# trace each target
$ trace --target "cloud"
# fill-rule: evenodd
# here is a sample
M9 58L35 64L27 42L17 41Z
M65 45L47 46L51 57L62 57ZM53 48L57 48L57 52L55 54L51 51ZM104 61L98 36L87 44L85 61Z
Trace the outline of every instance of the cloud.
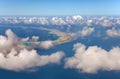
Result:
M0 35L0 68L9 70L18 71L24 70L40 66L42 66L53 63L55 64L59 64L61 59L64 55L64 53L60 51L57 52L50 55L42 55L38 54L36 50L34 49L28 49L30 48L21 44L23 43L20 43L24 40L23 39L19 39L9 28L6 32L6 36ZM51 42L47 41L47 42L42 43L44 44L51 44ZM27 39L23 41L25 41L29 39L30 38L24 38ZM47 47L49 46L45 46ZM36 37L35 38L36 40Z
M83 17L79 15L76 15L72 16L73 20L83 20Z
M73 37L81 36L82 37L87 36L93 33L94 32L94 28L88 27L84 27L82 30L75 33L68 33Z
M115 47L113 48L109 51L107 51L99 47L95 46L91 46L87 48L86 47L86 46L80 43L78 43L74 45L75 55L71 57L65 59L65 68L74 68L78 70L79 71L87 73L95 73L100 70L104 70L108 71L115 70L120 70L120 47Z
M92 19L88 19L86 22L87 25L90 26L92 25L93 20Z
M38 41L39 37L37 36L32 36L32 41Z
M66 24L63 18L56 17L52 17L51 21L50 19L51 24L56 25L65 25Z
M108 36L113 37L120 37L120 30L115 30L117 29L113 28L106 31L106 32Z
M108 19L104 19L99 22L101 26L106 27L110 27L114 24Z
M44 17L39 17L38 19L37 17L35 21L39 24L46 25L50 24L49 23L49 22L48 18Z
M45 49L49 49L49 48L53 47L53 42L49 40L45 41L43 41L40 43L40 47Z
M88 26L92 26L92 25L96 26L109 27L116 26L120 25L120 17L114 17L110 16L112 17L107 16L103 16L99 17L101 16L96 16L92 17L86 16L74 15L72 16L60 16L44 17L1 17L0 19L0 23L3 24L17 24L21 23L28 24L33 24L48 25L55 25L62 26L66 25L70 26L68 25L74 25L72 26L77 25L79 25L82 26L80 25L84 26L82 25Z
M120 19L117 19L116 23L119 24L120 24Z
M33 50L29 51L26 49L24 49L20 50L19 54L17 55L15 54L19 53L14 49L12 49L9 54L5 57L4 56L1 52L0 55L0 61L1 59L0 64L0 68L4 69L17 71L29 69L27 68L33 68L39 66L45 66L43 65L54 63L59 64L61 59L63 56L64 55L63 52L57 52L50 55L41 55L37 54L36 50Z
M81 32L81 36L86 36L91 34L94 30L94 28L88 28L90 27L86 28L88 27L84 27Z

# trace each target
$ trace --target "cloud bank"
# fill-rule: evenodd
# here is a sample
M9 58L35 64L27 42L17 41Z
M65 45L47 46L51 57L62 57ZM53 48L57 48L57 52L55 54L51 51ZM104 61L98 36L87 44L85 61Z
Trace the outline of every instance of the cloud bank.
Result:
M73 25L78 25L82 26L80 25L91 26L96 26L109 27L116 26L120 25L120 17L118 17L110 16L112 17L108 16L94 16L90 17L92 16L86 16L75 15L71 16L66 16L62 17L64 16L60 16L44 17L1 17L0 20L0 24L20 24L18 23L22 24L20 23L29 24L33 24L48 25L56 25L61 26L68 25L66 26Z
M107 51L99 47L95 46L91 46L87 48L86 47L86 46L80 43L78 43L74 45L75 55L72 57L66 58L65 61L65 68L74 68L78 70L79 71L86 73L95 73L99 71L100 70L107 71L116 70L120 70L120 47L115 47L113 48L109 51Z
M36 50L33 49L29 49L28 47L22 45L21 42L24 40L25 41L29 39L30 38L23 39L19 39L9 28L6 32L6 36L0 35L0 68L3 69L11 70L15 71L19 71L28 69L36 67L42 66L53 63L54 64L59 64L61 59L64 55L64 53L60 51L57 52L50 55L42 55L38 54ZM33 37L34 40L36 40L39 38L37 37ZM45 42L45 44L49 43L50 42ZM48 48L48 47L49 46L45 47Z

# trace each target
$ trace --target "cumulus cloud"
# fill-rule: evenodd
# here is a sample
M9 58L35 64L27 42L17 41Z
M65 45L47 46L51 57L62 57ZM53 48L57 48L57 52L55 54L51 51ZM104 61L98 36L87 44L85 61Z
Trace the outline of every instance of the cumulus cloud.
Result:
M120 47L115 47L108 51L105 50L99 47L95 46L91 46L87 48L86 47L86 46L80 43L78 43L74 45L75 55L72 57L66 58L65 63L65 68L74 68L82 72L89 73L95 73L100 70L104 70L108 71L115 70L120 70Z
M94 28L90 28L84 27L86 28L83 28L81 32L81 36L86 36L91 34L94 30Z
M101 26L106 27L110 27L114 24L108 19L104 19L99 22Z
M40 17L36 19L36 21L38 24L47 25L49 24L48 18L44 17Z
M90 19L86 21L86 24L89 26L91 26L93 21L94 20Z
M83 20L83 17L79 15L76 15L72 16L73 20Z
M24 49L20 50L19 54L17 55L15 54L19 53L15 50L13 48L8 55L6 56L8 57L4 57L4 56L1 52L0 55L0 61L1 59L0 64L0 68L11 70L17 71L24 70L29 68L33 68L39 66L43 66L47 64L54 63L60 63L60 61L64 54L62 53L64 52L57 52L53 54L49 55L41 55L37 54L36 50L33 50L29 51L26 49Z
M62 17L64 16L60 17L61 16L57 17L59 16L47 17L1 17L0 20L1 25L2 23L5 24L3 23L8 24L16 24L21 23L30 24L34 24L49 25L58 25L60 26L63 25L61 26L66 25L86 25L88 26L93 25L105 27L109 27L116 26L120 25L120 17L114 17L110 16L112 17L106 16L100 16L102 17L98 16L90 17L88 15L88 17L77 15L72 15L74 16L70 16Z
M34 24L49 25L57 25L61 26L68 25L89 25L87 26L93 25L105 27L110 27L118 25L120 25L120 17L101 16L102 17L98 16L93 16L95 17L91 16L93 17L86 16L86 17L78 15L75 15L71 16L67 16L65 17L61 16L63 17L58 16L48 17L1 17L0 19L0 23L7 24L5 23L10 24L8 23L13 24L21 23L30 24Z
M94 32L94 28L88 27L84 27L82 30L75 33L68 33L73 37L81 36L82 37L87 36L93 33Z
M116 23L119 24L120 24L120 19L117 19Z
M31 68L33 68L37 66L43 66L47 64L53 63L56 64L60 63L61 58L65 55L64 54L63 52L57 52L50 55L42 55L38 54L36 50L34 49L28 49L28 47L21 44L21 42L24 40L17 38L17 37L10 29L6 31L6 36L0 35L0 68L4 69L17 71L24 70ZM25 38L24 41L28 40L30 38ZM46 42L46 44L48 43L50 42ZM36 37L35 38L36 40Z
M43 41L40 43L40 47L45 49L49 49L49 48L53 47L53 42L49 40L45 41Z
M32 41L38 41L39 37L37 36L32 36Z
M118 30L114 28L107 30L106 32L108 36L113 37L120 37L120 30Z
M66 24L63 18L56 17L52 17L51 21L50 19L51 24L56 25L65 25Z

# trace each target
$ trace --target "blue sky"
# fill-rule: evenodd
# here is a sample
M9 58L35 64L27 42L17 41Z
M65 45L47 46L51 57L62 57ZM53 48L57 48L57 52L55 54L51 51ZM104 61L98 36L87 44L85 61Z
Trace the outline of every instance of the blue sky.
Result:
M38 15L42 16L45 15L43 16L56 15L74 15L78 14L83 15L120 15L120 0L0 0L0 15Z

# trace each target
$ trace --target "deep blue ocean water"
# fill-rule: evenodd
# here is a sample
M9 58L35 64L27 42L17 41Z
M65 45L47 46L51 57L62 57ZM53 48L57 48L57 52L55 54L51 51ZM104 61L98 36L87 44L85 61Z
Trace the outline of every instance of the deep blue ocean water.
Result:
M64 69L64 60L61 61L63 62L59 65L51 64L41 67L39 67L38 66L37 71L33 72L29 72L25 71L19 72L10 71L2 69L0 71L0 79L120 79L120 71L99 71L99 72L95 74L91 74L81 73L74 69ZM96 45L106 50L110 50L113 46L120 46L120 38L111 38L105 39L106 35L104 34L104 30L106 29L101 28L101 30L98 28L95 29L99 29L90 36L84 37L78 37L77 39L70 42L58 45L48 50L41 49L37 49L38 53L42 55L48 55L57 51L64 51L66 55L66 57L70 57L73 56L74 52L73 49L73 45L80 42L81 43L85 44L87 46ZM7 29L11 29L15 34L22 38L23 37L32 37L33 35L38 36L40 37L39 41L44 40L53 40L59 38L55 35L52 35L47 32L49 31L46 31L34 29L29 28L25 29L21 27L1 26L0 29L0 34L5 34L5 30ZM101 36L99 36L99 31L101 31Z

